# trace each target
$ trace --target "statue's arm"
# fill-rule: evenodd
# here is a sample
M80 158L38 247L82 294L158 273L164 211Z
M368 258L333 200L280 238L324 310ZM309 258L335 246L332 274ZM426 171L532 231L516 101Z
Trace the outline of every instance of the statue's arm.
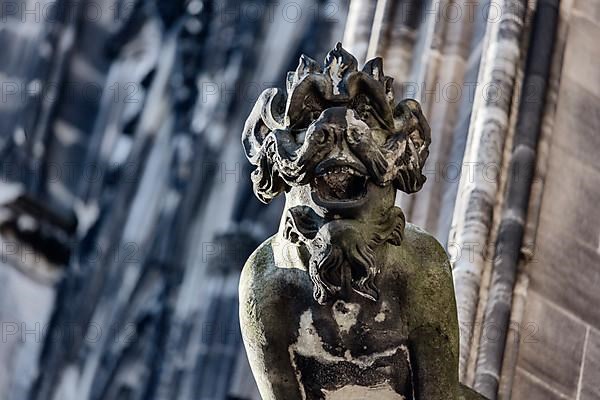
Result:
M258 270L254 254L248 261L241 274L239 290L240 298L240 324L244 343L249 361L261 395L263 400L302 400L299 385L291 361L288 344L288 336L284 331L287 325L284 321L273 322L274 315L285 315L272 312L276 306L270 303L270 299L262 297L268 292L264 287L265 279ZM278 327L280 328L278 332L272 331Z
M268 348L258 341L248 335L244 335L244 342L246 350L262 400L302 400L299 384L289 361L289 355L286 348L275 343L269 343Z
M441 333L438 327L430 325L421 327L412 332L410 343L411 362L415 395L415 400L451 400L458 399L458 384L457 361L454 353L451 349L451 344L446 336Z
M458 357L459 353L459 333L456 307L451 270L446 254L439 244L435 242L429 247L432 251L428 260L415 278L410 295L412 307L414 313L411 319L412 328L409 337L409 341L413 379L416 400L446 400L459 399Z

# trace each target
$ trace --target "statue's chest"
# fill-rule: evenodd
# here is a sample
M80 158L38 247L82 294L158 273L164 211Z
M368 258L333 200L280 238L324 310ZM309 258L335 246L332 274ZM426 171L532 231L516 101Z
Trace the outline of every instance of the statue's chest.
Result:
M375 303L355 303L338 300L331 305L310 307L301 314L296 339L289 347L289 356L307 399L341 399L346 400L375 398L383 400L412 399L412 376L410 358L404 325L400 314L386 300Z

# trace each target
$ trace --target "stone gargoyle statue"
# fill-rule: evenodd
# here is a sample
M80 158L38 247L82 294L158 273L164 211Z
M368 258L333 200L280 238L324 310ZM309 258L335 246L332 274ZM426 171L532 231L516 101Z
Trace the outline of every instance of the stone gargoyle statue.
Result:
M381 58L370 60L359 72L356 59L338 44L327 56L323 66L303 55L295 72L288 73L287 90L267 89L261 94L245 124L242 139L246 157L256 167L251 176L256 196L265 203L284 191L286 202L278 233L262 244L248 259L240 280L240 322L247 354L263 400L341 399L346 400L429 400L484 399L458 382L459 331L451 271L447 255L439 243L426 232L406 222L402 210L395 206L396 190L412 193L418 191L426 180L422 172L430 141L430 129L417 101L408 99L395 106L391 78L384 75Z

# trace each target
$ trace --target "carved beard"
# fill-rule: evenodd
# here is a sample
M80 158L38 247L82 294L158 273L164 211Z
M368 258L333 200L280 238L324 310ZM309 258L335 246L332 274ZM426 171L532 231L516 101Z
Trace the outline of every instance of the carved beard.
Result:
M379 270L375 255L376 249L383 244L401 245L406 220L400 208L393 207L379 219L367 221L348 219L325 220L308 206L297 206L288 210L284 235L288 240L301 246L301 252L309 254L308 267L310 277L313 283L313 293L315 300L324 305L328 300L347 299L351 291L376 302L379 294L374 280Z

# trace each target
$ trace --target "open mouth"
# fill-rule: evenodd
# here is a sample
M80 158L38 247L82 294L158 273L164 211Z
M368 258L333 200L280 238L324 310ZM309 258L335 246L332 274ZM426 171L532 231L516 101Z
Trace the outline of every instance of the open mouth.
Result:
M367 176L351 166L347 165L334 165L318 173L314 181L314 188L319 200L324 203L353 203L366 197L367 191Z

